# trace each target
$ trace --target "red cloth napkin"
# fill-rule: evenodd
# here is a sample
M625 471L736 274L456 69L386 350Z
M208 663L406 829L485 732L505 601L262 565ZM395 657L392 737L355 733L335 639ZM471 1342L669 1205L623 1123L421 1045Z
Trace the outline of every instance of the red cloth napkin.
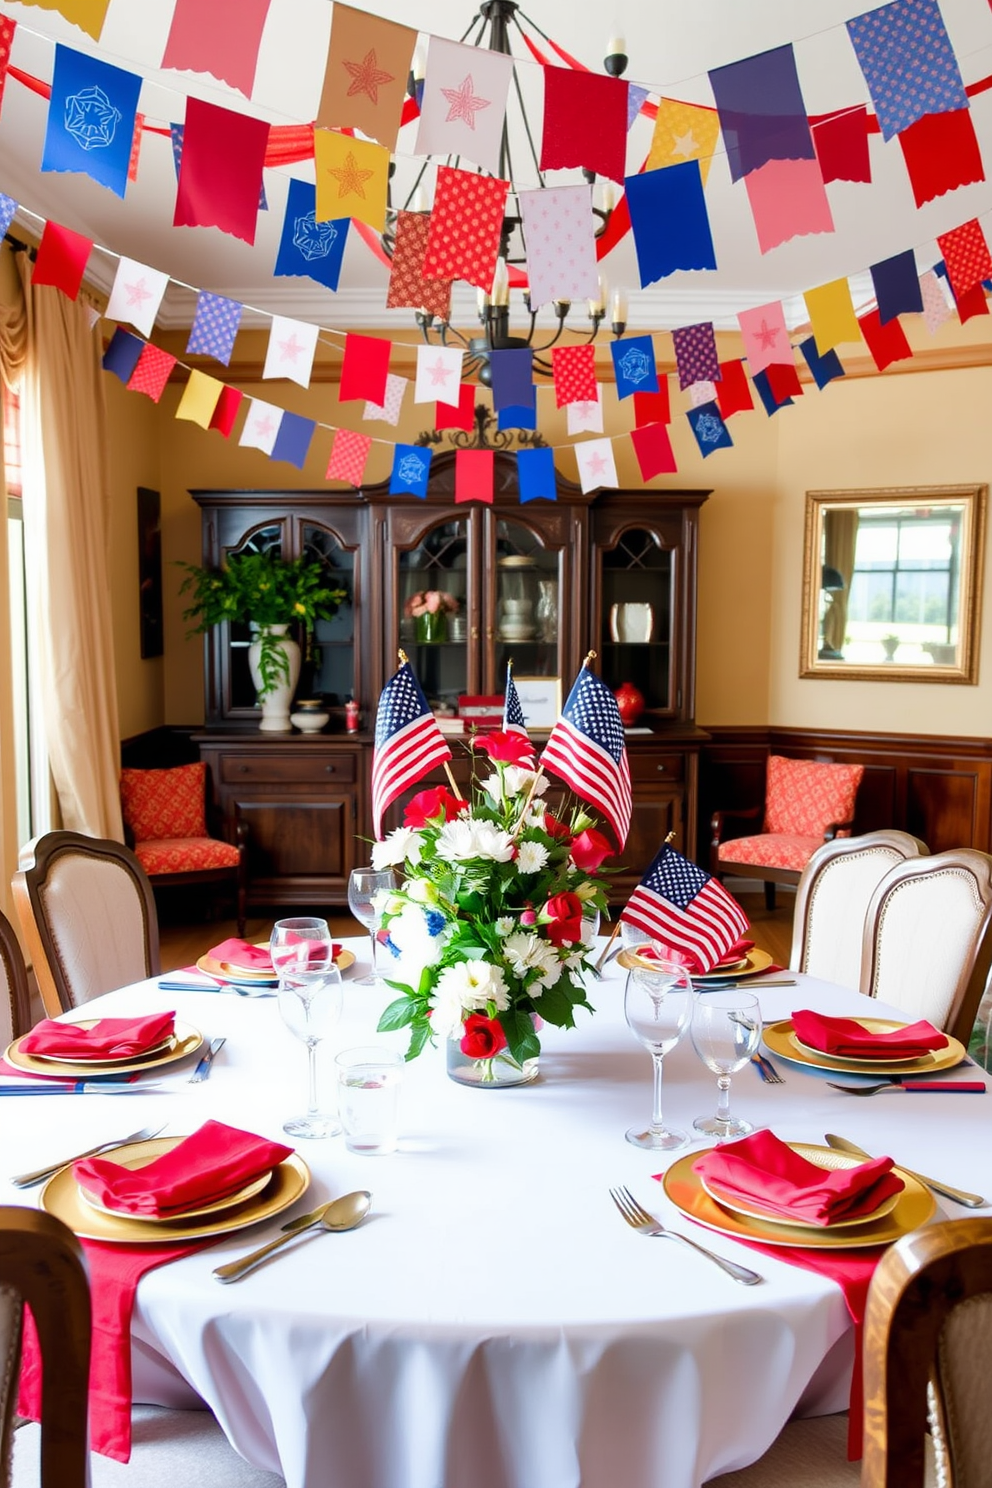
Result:
M871 1213L882 1201L905 1188L902 1180L890 1172L894 1165L890 1157L880 1157L850 1168L826 1170L802 1157L768 1130L761 1130L736 1142L716 1147L702 1154L693 1164L693 1170L725 1191L730 1198L751 1200L784 1220L799 1219L821 1226Z
M207 954L214 960L232 965L244 970L273 972L273 966L268 946L256 946L237 938L229 938L210 950Z
M94 1061L140 1055L159 1044L174 1031L174 1011L134 1019L104 1018L88 1029L57 1020L43 1019L21 1041L19 1047L25 1053L38 1056L70 1057Z
M792 1015L793 1030L802 1043L821 1052L838 1057L904 1059L922 1057L932 1050L947 1047L948 1037L925 1020L885 1033L871 1032L854 1019L826 1016L810 1010L799 1010Z
M715 964L708 966L692 951L669 946L662 942L656 941L636 945L632 948L638 955L648 959L664 959L686 967L691 975L715 974L722 967L732 965L741 960L754 946L754 940L738 939Z
M72 1169L77 1182L107 1207L127 1215L163 1217L224 1198L272 1169L290 1155L292 1148L211 1120L173 1149L139 1169L128 1169L107 1158L92 1157L76 1163Z

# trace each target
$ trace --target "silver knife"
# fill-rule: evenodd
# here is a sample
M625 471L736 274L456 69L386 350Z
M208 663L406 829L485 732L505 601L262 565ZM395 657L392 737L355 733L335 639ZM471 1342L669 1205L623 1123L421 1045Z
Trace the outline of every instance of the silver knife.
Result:
M904 1164L898 1163L904 1172L935 1192L967 1207L976 1208L987 1206L988 1201L979 1195L958 1189L908 1168ZM853 1143L834 1134L826 1133L825 1138L827 1145L836 1150L871 1161L871 1154Z
M209 1078L211 1066L216 1055L224 1045L226 1041L226 1036L221 1036L211 1040L208 1050L200 1059L193 1073L190 1077L190 1083L199 1083Z

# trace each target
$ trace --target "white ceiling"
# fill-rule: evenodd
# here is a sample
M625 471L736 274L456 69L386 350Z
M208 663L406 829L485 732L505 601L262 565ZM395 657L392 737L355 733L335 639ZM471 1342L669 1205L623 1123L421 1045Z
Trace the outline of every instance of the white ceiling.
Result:
M266 171L269 212L261 214L254 247L209 228L173 228L175 176L169 139L145 135L138 178L123 200L85 176L40 172L48 103L8 78L0 118L0 189L28 208L18 220L36 231L49 216L111 250L90 260L99 283L110 286L119 253L164 271L192 288L170 285L159 324L188 324L197 288L228 294L254 308L333 325L410 326L409 313L384 310L386 274L354 233L349 236L340 289L336 295L304 279L272 278L290 171ZM731 185L725 157L715 159L706 191L719 267L716 273L686 273L641 292L629 237L604 263L611 286L630 288L630 325L655 329L705 319L732 325L735 310L807 288L844 274L863 277L868 265L909 247L918 248L921 269L936 258L935 235L992 209L992 181L959 190L916 210L898 143L871 139L873 185L834 183L828 189L837 231L795 240L761 256L742 183ZM842 21L866 8L849 0L608 0L605 6L586 0L525 0L522 10L544 31L586 64L599 67L610 34L625 35L630 60L627 79L690 101L711 103L706 70L792 40L808 110L815 114L869 99ZM52 9L0 0L0 12L18 21L12 64L49 82L56 41L98 54L145 77L139 106L151 123L181 121L186 93L259 115L277 124L311 120L319 96L331 14L330 0L271 0L252 101L207 77L158 70L175 0L112 0L99 47ZM943 12L966 84L992 73L992 11L987 0L941 0ZM476 13L468 0L373 0L377 13L458 40ZM540 128L540 72L517 37L513 44L530 118ZM973 100L973 115L988 169L992 177L992 95L990 91ZM400 133L396 179L402 190L418 166L412 155L417 128ZM650 142L650 124L640 119L629 137L628 169L637 170ZM536 184L521 135L513 149L517 185ZM475 296L455 297L469 319Z

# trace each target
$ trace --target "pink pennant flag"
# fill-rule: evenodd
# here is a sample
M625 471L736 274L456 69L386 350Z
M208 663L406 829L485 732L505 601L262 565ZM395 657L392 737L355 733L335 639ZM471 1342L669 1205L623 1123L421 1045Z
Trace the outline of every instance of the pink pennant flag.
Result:
M604 428L601 384L596 384L596 398L568 404L566 409L567 417L567 433L571 436L581 433L590 432L602 434Z
M598 299L599 285L591 186L584 184L519 192L518 199L525 237L530 303L533 310L553 300Z
M713 381L701 380L690 385L689 390L691 406L695 408L715 400L718 395L717 385Z
M924 321L929 334L933 335L954 313L943 290L939 276L932 269L926 271L919 279L923 308Z
M128 389L146 394L153 402L158 403L177 361L176 357L147 342L142 351L127 385Z
M394 426L398 425L400 419L404 397L408 384L408 379L395 374L389 374L386 379L385 393L381 404L371 400L366 401L362 421L382 421Z
M282 419L283 410L259 399L249 399L248 414L238 442L240 446L258 449L271 456Z
M461 156L496 176L500 171L500 152L508 91L513 71L513 59L508 55L474 46L464 45L432 35L429 41L416 148L417 155Z
M131 322L146 338L151 335L162 299L169 282L169 275L132 260L122 257L119 261L114 283L105 313L108 319Z
M817 160L772 160L745 176L744 181L762 255L796 236L834 232L834 222Z
M361 486L364 476L365 467L372 443L371 437L349 429L337 429L335 433L331 454L325 477L328 480L341 480L357 488Z
M786 362L793 358L782 305L780 301L774 301L762 306L739 313L737 318L743 336L749 371L751 376L776 362Z
M211 0L207 5L201 0L175 0L175 8L161 67L208 74L228 84L250 98L254 84L259 48L271 0Z
M173 224L177 226L213 226L254 245L264 159L269 135L268 122L221 108L190 96L187 100L179 180Z
M305 388L309 387L313 361L320 328L312 323L274 316L272 320L266 357L262 375L263 379L287 378Z
M575 447L582 493L587 493L603 487L618 487L618 482L612 443L610 437L588 441Z
M32 284L37 285L53 285L73 300L77 299L93 241L49 219L44 228L32 272Z

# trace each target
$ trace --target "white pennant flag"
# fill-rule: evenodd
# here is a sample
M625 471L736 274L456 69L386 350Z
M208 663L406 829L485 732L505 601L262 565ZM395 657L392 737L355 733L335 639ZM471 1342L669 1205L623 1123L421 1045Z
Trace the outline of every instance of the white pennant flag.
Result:
M602 433L604 428L601 384L596 384L597 398L595 402L589 401L566 404L567 418L567 431L570 436L587 432Z
M575 447L582 493L587 493L603 487L618 487L618 481L611 438L606 438L588 441Z
M258 399L250 399L247 418L238 442L240 446L261 449L266 455L271 455L283 416L283 410L275 406Z
M553 300L598 299L599 279L595 242L595 221L592 209L592 188L588 184L520 192L518 197L525 237L530 300L533 310Z
M319 332L318 325L273 315L265 363L262 374L263 379L287 378L308 389Z
M414 402L419 403L439 401L455 407L459 406L464 352L459 348L421 345L418 349Z
M500 152L508 91L513 71L513 59L509 55L430 36L415 154L459 155L495 175L500 174Z
M105 313L108 319L131 322L146 338L151 336L158 311L169 281L169 275L123 257L119 261L114 283Z
M717 400L717 390L714 383L709 380L701 380L690 385L689 390L691 406L695 408Z
M365 402L363 421L382 421L395 426L399 423L404 396L408 385L408 379L394 374L387 374L384 402L380 405L370 401Z

